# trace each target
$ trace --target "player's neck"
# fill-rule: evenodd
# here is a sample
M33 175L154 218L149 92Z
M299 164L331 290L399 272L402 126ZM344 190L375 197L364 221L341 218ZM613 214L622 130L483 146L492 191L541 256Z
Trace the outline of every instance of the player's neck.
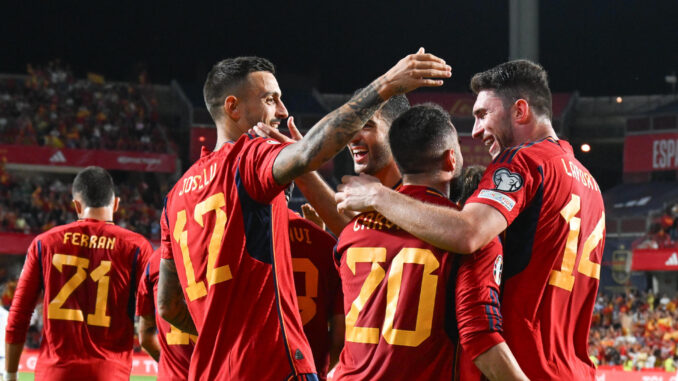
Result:
M436 190L445 195L449 195L450 187L450 172L442 171L436 171L434 172L412 174L404 174L402 178L403 182L403 185L412 185L425 186Z
M243 133L240 130L236 124L232 123L228 123L225 121L216 122L217 138L215 146L214 151L218 151L223 145L230 141L234 142L238 140Z
M113 221L113 208L106 206L108 207L85 207L82 211L78 216L79 219L92 219L107 222Z
M373 175L377 177L384 186L391 187L395 186L401 179L402 177L398 168L394 161L391 161L390 163Z
M555 132L549 119L545 117L540 117L536 122L534 126L529 130L525 136L521 139L522 143L537 141L550 137L554 139L558 139L557 135Z

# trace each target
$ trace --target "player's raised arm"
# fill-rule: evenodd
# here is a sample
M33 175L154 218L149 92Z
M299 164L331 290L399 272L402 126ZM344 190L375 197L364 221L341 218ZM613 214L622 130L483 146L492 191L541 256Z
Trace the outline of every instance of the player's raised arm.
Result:
M450 78L452 69L442 59L430 54L425 53L422 47L417 53L409 55L402 59L386 73L378 78L353 97L349 101L320 120L306 135L302 140L284 148L275 160L273 167L273 175L278 184L285 184L304 173L317 169L325 162L329 160L347 144L357 131L361 128L384 101L397 94L403 94L420 87L437 87L443 84L442 78Z

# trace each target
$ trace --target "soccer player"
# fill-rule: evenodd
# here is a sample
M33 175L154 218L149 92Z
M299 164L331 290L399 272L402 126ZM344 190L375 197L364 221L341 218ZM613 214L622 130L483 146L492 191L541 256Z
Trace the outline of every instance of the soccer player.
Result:
M393 120L409 108L409 102L403 94L391 98L376 112L350 141L348 147L354 162L354 170L357 174L364 173L377 177L385 186L396 187L400 182L401 176L388 144L388 131ZM335 193L316 171L299 176L295 181L301 191L333 233L338 236L354 215L353 213L349 215L337 212L336 203L334 199ZM292 141L275 129L262 125L254 130L262 136L271 137L281 142ZM300 140L301 136L293 125L290 125L290 132L294 140Z
M471 253L503 232L505 259L504 274L506 279L502 297L505 339L525 373L533 380L594 380L595 369L587 354L590 323L598 286L605 231L604 206L599 187L588 171L574 156L571 146L557 137L551 123L551 96L545 70L540 66L524 59L505 63L475 75L471 81L471 88L478 95L473 110L476 120L472 134L486 143L493 158L485 173L478 190L467 202L462 211L427 205L382 187L377 180L365 176L346 178L347 183L337 195L338 206L343 209L374 209L402 228L437 247L461 253Z
M455 375L457 341L447 333L457 329L445 325L455 320L459 322L459 338L469 358L474 358L493 347L501 348L510 356L501 337L501 316L498 303L500 275L494 276L493 265L501 260L501 247L497 238L461 263L455 256L418 239L376 213L368 212L357 215L339 236L336 255L343 287L346 318L346 341L335 376L335 380L390 380L433 379L450 380L460 376L465 380L473 379L467 374ZM403 185L396 191L434 205L455 206L448 198L451 180L460 172L462 161L457 135L447 113L438 106L421 105L413 107L394 121L389 132L390 147L403 175ZM520 376L521 372L514 360L505 364L507 375Z
M113 215L119 204L119 198L115 197L113 181L108 172L99 167L88 167L77 174L72 185L73 202L79 219L75 222L54 228L37 236L30 245L10 311L6 335L6 371L9 379L15 379L31 315L40 293L44 291L44 307L42 340L35 373L35 380L129 380L131 370L134 329L134 309L137 286L152 250L147 240L140 235L117 226L113 222Z
M189 369L189 380L259 379L272 380L316 378L313 357L303 331L294 287L289 245L288 213L283 190L295 177L316 169L340 150L388 98L424 86L441 86L443 78L449 78L451 69L441 59L421 51L407 56L345 104L322 119L298 142L290 144L255 137L246 133L258 121L277 127L287 115L271 62L257 57L241 57L218 62L210 72L204 86L205 101L217 127L217 145L214 152L204 154L185 174L168 194L162 220L162 258L160 266L158 305L160 315L182 331L199 335Z
M344 317L341 305L342 301L340 280L332 259L332 255L336 240L329 234L312 222L290 211L289 224L290 247L291 251L293 268L295 275L295 285L304 332L309 342L314 358L318 376L320 380L326 380L328 371L336 364L344 342Z
M137 314L140 318L138 331L141 345L158 363L158 380L185 381L188 377L190 360L197 337L181 331L159 317L156 313L158 280L160 259L160 247L152 255L145 269L139 287L137 302Z

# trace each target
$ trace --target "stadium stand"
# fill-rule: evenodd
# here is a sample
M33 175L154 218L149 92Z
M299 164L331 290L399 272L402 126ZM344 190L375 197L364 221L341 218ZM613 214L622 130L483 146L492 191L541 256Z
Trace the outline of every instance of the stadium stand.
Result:
M90 74L88 79L75 79L71 71L58 61L52 61L44 67L34 67L28 64L28 76L6 76L0 79L0 144L37 145L58 148L70 148L137 151L167 153L168 146L163 125L158 122L158 114L155 109L155 101L150 92L145 91L143 86L126 83L106 83L100 75Z

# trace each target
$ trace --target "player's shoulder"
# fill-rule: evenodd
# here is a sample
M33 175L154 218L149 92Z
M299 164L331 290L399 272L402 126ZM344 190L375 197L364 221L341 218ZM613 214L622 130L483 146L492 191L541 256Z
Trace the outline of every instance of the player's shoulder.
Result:
M147 238L140 234L130 230L117 225L110 223L112 224L106 224L105 230L116 236L121 238L124 242L132 244L136 246L147 248L151 248L150 243Z
M524 143L517 146L507 148L503 151L492 161L492 165L508 165L515 164L519 165L524 164L535 164L539 165L545 162L552 160L553 158L565 155L572 155L572 150L570 144L563 140L557 140L551 137Z
M314 223L300 216L295 213L290 211L289 214L289 226L292 228L297 228L308 229L310 235L312 235L314 239L313 241L318 241L329 244L333 245L336 243L336 239L330 234L324 230Z
M53 227L50 229L37 235L34 239L34 242L38 241L48 243L53 240L59 241L65 231L70 230L77 228L77 221L75 221L70 223Z

